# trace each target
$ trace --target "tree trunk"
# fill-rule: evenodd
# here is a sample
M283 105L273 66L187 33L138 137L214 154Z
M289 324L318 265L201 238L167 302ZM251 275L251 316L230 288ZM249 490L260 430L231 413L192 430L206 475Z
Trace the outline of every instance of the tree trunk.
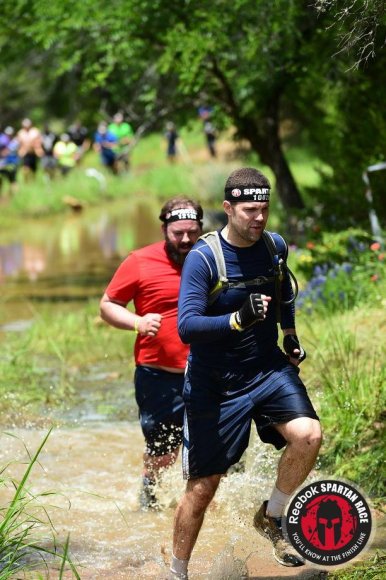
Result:
M258 153L262 161L271 168L275 176L277 190L284 209L304 209L304 204L294 178L282 149L280 141L277 136L268 136L266 141L262 140L255 144L254 148Z
M284 154L279 134L278 111L278 103L273 99L267 108L266 113L260 122L250 118L245 118L239 119L239 131L241 136L249 141L254 151L257 152L262 162L270 167L275 175L278 194L284 208L287 209L302 209L305 207L294 178Z
M220 98L237 128L240 137L246 139L251 145L253 150L257 152L262 162L270 167L274 173L279 197L285 209L301 209L305 207L297 186L282 149L279 131L280 98L282 87L278 87L270 93L265 104L258 111L258 117L250 116L243 116L240 112L240 106L226 75L218 65L216 59L212 58L211 64L213 73L219 82L221 87Z

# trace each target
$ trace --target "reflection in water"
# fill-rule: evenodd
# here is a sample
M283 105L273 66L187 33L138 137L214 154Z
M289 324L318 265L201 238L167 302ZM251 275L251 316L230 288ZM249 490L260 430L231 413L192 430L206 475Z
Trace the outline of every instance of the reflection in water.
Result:
M46 268L46 252L44 248L27 244L18 243L8 245L0 246L0 283L6 281L7 277L14 278L21 274L26 274L29 281L35 281Z
M126 255L130 250L155 241L161 234L156 212L143 201L119 211L115 207L111 207L95 210L78 215L71 214L64 219L59 220L55 219L20 224L20 230L15 229L7 236L13 238L9 244L0 243L0 257L4 276L14 273L15 269L7 267L9 262L17 264L16 270L21 271L20 255L21 249L31 242L31 232L33 242L32 247L51 257L48 267L53 268L55 264L55 259L75 261L75 259L89 255L108 258ZM26 227L28 232L26 236Z
M0 246L0 283L3 282L6 277L11 277L18 274L22 270L23 256L23 246L20 242L16 242L5 246Z
M2 297L9 301L25 299L51 301L88 300L89 298L101 296L107 283L118 264L130 250L150 243L160 238L160 224L156 206L152 207L153 201L127 204L120 202L101 209L91 209L81 214L71 214L64 218L56 218L26 222L10 232L0 232L0 284Z
M14 228L9 232L0 232L0 283L2 294L6 294L8 299L25 297L31 299L37 298L46 300L66 298L87 299L92 295L99 296L119 263L130 250L141 247L161 239L158 201L141 199L135 203L131 200L129 205L121 201L102 208L88 210L80 214L69 214L65 219L58 217L41 220L23 221L18 228ZM207 211L204 221L204 228L211 229L219 226L221 221L216 213ZM90 294L94 286L95 292Z
M46 256L45 249L32 246L28 245L24 245L23 248L23 269L27 274L29 280L34 281L45 271L46 267Z

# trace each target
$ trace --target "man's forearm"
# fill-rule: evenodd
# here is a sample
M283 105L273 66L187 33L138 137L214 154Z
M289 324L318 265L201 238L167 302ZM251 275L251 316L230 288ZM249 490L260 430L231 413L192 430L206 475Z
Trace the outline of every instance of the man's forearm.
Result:
M127 310L125 306L111 302L106 301L101 304L100 311L101 318L106 322L112 326L119 329L128 330L135 330L135 323L137 318L137 315Z

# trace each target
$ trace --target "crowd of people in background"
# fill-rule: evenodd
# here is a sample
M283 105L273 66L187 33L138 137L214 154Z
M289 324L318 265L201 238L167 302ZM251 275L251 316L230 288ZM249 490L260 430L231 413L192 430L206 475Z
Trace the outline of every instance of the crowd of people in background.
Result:
M17 175L20 169L24 183L34 181L39 165L47 179L53 179L57 174L66 175L80 162L83 156L90 147L91 141L88 130L78 121L68 127L67 131L60 134L55 133L47 124L41 129L35 126L29 118L24 118L18 131L13 126L7 126L0 133L0 192L4 181L9 182L9 194L14 194L17 189Z
M101 164L115 175L128 171L130 167L130 153L135 141L134 129L121 112L117 112L110 121L101 121L94 133L77 120L61 133L57 133L46 123L41 130L28 118L23 119L19 129L7 126L0 130L0 195L4 184L8 182L8 192L10 196L16 193L18 185L18 174L20 170L22 182L27 183L33 181L40 166L46 180L51 180L59 175L65 176L80 164L86 152L92 150L98 153ZM216 157L216 132L211 121L212 109L203 107L197 112L203 123L203 129L210 157ZM178 152L179 135L174 123L170 121L165 125L166 157L171 163L175 162Z

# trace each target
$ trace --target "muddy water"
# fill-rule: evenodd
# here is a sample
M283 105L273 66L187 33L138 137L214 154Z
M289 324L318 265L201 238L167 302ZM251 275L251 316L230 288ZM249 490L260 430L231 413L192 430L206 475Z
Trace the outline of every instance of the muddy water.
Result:
M171 532L174 506L183 489L179 464L168 473L158 492L163 510L157 513L140 511L138 505L139 477L141 466L142 436L136 423L123 423L105 421L72 428L61 427L52 432L31 475L30 488L34 495L53 489L56 495L41 499L54 523L59 538L64 540L70 532L71 556L82 578L164 578L166 573L165 563L170 555ZM266 469L266 459L257 448L255 457L248 460L246 473L229 475L223 482L215 503L209 511L191 566L191 578L241 578L243 569L256 565L256 561L267 556L268 546L256 553L258 541L251 533L251 518L255 504L266 495L263 473ZM7 471L20 478L28 458L24 443L32 454L38 447L47 431L13 429L12 436L1 434L1 465L12 459L17 462ZM281 576L282 571L278 569L277 574Z
M165 579L170 555L171 535L174 506L183 489L179 464L168 472L158 492L162 509L158 512L142 512L138 505L139 477L141 466L142 436L136 423L100 421L70 428L65 426L53 430L30 477L29 489L45 508L54 524L58 540L64 542L69 533L71 557L82 579ZM222 481L215 500L209 508L190 566L190 580L209 578L216 580L250 578L268 579L293 577L300 578L321 578L320 571L307 565L301 569L284 568L274 562L269 544L254 532L251 522L255 509L267 495L276 458L268 454L266 448L254 440L246 456L244 472L231 474ZM7 470L8 474L20 479L30 456L34 453L46 434L46 430L13 429L11 434L0 434L0 465L10 461L14 462ZM57 578L58 574L53 563L49 568L49 578ZM8 495L2 486L0 501L4 503ZM56 492L51 497L38 497L49 490ZM65 574L65 578L74 578L70 571ZM29 578L38 579L36 571ZM42 512L37 512L43 519L47 519Z
M122 579L165 578L169 558L174 507L183 490L179 461L165 476L158 493L162 509L157 513L140 511L138 501L143 445L142 437L136 418L136 410L129 395L128 377L118 383L110 374L118 369L106 369L102 365L76 387L87 394L78 407L62 410L56 415L54 428L29 478L29 488L47 510L60 542L70 534L70 554L82 579ZM155 218L159 207L140 200L136 205L114 204L103 210L91 210L45 221L25 222L15 230L0 233L0 289L5 306L0 326L8 331L21 332L33 321L33 309L28 309L27 304L52 305L53 316L56 308L70 308L91 297L99 297L113 271L129 250L159 239L159 223ZM314 577L314 570L307 566L300 571L281 567L272 558L270 546L256 535L251 526L254 511L268 495L277 457L255 440L245 458L245 471L231 474L223 480L215 500L209 509L190 567L190 578L255 578ZM47 432L49 422L45 416L43 428L20 428L16 425L0 435L0 467L11 462L5 473L7 477L21 478L29 458L36 450ZM0 486L0 506L11 497L12 487ZM125 410L125 420L119 420L119 414L111 414L112 400ZM42 576L59 577L53 563L47 573L41 568ZM102 386L110 379L108 396ZM38 496L52 490L54 495ZM70 578L74 575L69 571L64 577ZM30 577L39 578L35 571Z
M138 200L136 204L130 204L123 202L112 204L102 210L91 208L79 213L70 213L64 216L41 220L24 220L20 225L8 231L0 231L0 287L2 300L8 304L0 324L8 323L22 327L25 322L25 301L51 303L57 306L100 296L101 291L120 260L132 249L159 239L160 233L160 222L156 219L158 208L154 202Z

